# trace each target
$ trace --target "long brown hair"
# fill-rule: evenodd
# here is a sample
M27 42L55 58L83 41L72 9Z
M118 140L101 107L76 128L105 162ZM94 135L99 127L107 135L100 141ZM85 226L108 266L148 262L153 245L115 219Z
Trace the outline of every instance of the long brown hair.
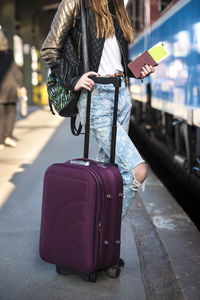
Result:
M88 0L89 4L94 12L96 22L97 34L97 38L102 37L108 38L114 35L115 31L111 13L110 12L108 6L108 0ZM131 25L129 18L124 5L124 0L113 0L113 3L115 8L116 16L121 28L125 38L128 43L132 43L134 39L133 31Z

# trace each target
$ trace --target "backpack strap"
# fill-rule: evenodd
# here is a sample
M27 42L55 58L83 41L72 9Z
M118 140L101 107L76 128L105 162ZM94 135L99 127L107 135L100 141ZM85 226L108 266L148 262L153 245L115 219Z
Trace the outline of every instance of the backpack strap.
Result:
M81 22L82 40L82 51L84 59L83 61L84 67L84 73L88 72L89 70L89 61L87 45L87 33L86 18L86 14L85 1L83 0L81 0ZM71 119L71 130L72 134L76 136L80 135L82 128L82 126L80 122L79 125L78 130L76 127L76 116L72 116Z
M77 130L76 123L76 117L78 116L72 116L71 119L71 131L74 136L77 136L81 134L82 127L81 122L79 122L79 126Z

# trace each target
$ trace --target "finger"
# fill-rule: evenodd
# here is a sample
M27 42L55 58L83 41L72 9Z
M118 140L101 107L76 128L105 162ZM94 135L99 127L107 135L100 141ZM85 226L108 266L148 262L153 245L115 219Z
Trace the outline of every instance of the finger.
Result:
M151 73L151 69L149 65L145 64L147 65L144 66L148 73Z
M144 78L146 76L144 72L142 70L141 74L141 78Z
M88 78L87 78L82 81L84 84L89 86L93 88L95 84L94 81Z
M86 77L91 76L93 75L94 76L99 76L99 74L93 71L89 71L91 72L86 72L88 73L84 74L88 76Z
M94 77L99 76L99 74L95 72L91 71L91 72L86 73L81 77L85 80L89 80L92 85L94 86L95 83L94 82L92 79L88 78L90 76L96 76Z
M149 73L144 66L143 68L142 66L142 70L146 76L147 75L149 74Z
M92 90L92 88L87 85L83 83L82 82L81 87L91 92Z
M155 71L154 67L150 65L151 72L154 73Z
M95 83L91 80L89 78L85 78L82 82L84 84L92 88L93 88Z
M91 79L87 77L85 81L85 84L87 82L89 84L93 86L95 85L94 81Z

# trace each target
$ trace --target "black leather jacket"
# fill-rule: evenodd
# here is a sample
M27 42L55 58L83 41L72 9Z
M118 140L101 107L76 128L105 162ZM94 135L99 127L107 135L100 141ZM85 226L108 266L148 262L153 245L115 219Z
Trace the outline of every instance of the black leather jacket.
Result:
M70 90L74 90L75 85L83 73L82 57L81 50L81 23L80 0L62 0L62 1L53 20L50 31L42 46L40 53L42 58L56 75L57 75ZM88 25L87 29L88 33L88 48L90 63L90 70L97 72L99 67L105 40L104 38L96 39L96 28L94 15L91 9L86 2L87 20ZM114 15L113 19L116 37L118 41L122 55L122 62L124 69L126 78L130 77L131 73L127 67L128 62L128 45L123 35L123 33ZM115 15L114 6L111 0L109 0L109 8L112 14Z

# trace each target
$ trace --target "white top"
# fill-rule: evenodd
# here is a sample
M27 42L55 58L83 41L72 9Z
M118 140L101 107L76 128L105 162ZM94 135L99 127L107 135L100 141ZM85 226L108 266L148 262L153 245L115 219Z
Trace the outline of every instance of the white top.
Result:
M99 75L104 76L110 74L114 74L119 71L123 72L124 70L121 61L121 54L118 42L115 35L114 36L109 38L105 40L104 46L101 58L99 67L98 72Z

